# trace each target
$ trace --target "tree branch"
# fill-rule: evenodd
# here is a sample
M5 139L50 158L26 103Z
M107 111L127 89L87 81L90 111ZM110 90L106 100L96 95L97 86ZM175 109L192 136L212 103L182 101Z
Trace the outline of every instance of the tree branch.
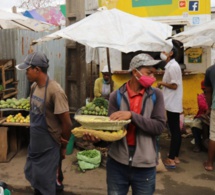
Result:
M20 5L17 7L26 9L30 10L28 9L35 9L42 8L50 6L55 6L60 4L65 3L65 1L59 0L54 0L56 1L50 0L20 0Z

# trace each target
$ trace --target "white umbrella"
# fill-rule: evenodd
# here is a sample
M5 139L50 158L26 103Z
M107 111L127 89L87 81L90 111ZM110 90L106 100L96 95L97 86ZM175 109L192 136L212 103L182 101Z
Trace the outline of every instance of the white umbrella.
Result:
M206 46L215 47L215 20L212 20L210 21L197 26L195 26L185 31L172 36L172 39L178 40L178 41L182 42L184 47L186 48L191 47L201 47Z
M132 52L140 50L145 51L162 51L164 47L172 48L171 40L166 40L166 38L171 36L172 32L172 27L166 24L158 22L132 15L116 9L106 10L99 11L63 29L39 39L33 41L33 44L40 42L47 41L55 39L64 38L76 41L86 46L89 46L93 48L103 47L116 49L125 53Z
M165 47L165 49L170 51L172 47L172 40L166 40L166 38L171 36L172 32L172 27L166 24L161 23L146 19L126 13L117 9L110 10L101 10L63 29L49 35L43 37L32 42L33 45L39 42L50 41L50 40L64 38L72 40L91 48L107 48L107 60L109 72L111 72L110 67L109 48L113 48L125 53L139 51L163 51ZM93 56L94 51L92 50L91 56ZM111 81L111 91L113 86Z
M52 25L44 22L39 21L26 17L22 15L8 12L1 10L0 11L0 29L10 29L15 28L22 29L26 29L34 31L40 31L51 30L49 29L53 26Z

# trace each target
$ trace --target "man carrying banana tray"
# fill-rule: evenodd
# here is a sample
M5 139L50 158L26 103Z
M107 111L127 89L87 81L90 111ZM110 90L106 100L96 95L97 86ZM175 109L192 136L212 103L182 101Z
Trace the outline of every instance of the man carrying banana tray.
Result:
M165 128L166 121L164 103L162 92L156 88L152 88L151 86L155 81L154 73L160 60L154 60L149 54L138 54L130 61L130 67L131 77L129 81L119 88L119 90L112 92L109 99L109 110L108 112L111 120L126 120L130 119L131 123L126 127L127 131L127 135L119 140L111 143L106 166L107 172L107 183L108 195L118 194L116 195L127 195L130 185L132 190L132 194L135 195L145 194L150 195L154 193L155 189L156 167L158 160L156 139L162 132ZM96 142L100 141L99 139L86 133L84 139Z

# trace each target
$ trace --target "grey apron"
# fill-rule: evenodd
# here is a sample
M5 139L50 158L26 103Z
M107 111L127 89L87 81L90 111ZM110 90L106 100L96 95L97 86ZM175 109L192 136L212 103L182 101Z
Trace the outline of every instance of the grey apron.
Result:
M56 174L59 160L60 156L60 147L57 143L51 136L48 130L48 128L45 115L46 109L45 105L48 82L49 78L47 78L45 89L45 93L43 103L44 108L42 113L35 112L36 108L35 109L31 101L30 120L30 141L28 149L28 154L27 159L24 170L25 174L27 180L31 183L32 187L40 191L44 195L56 195ZM34 91L36 87L32 90L31 99Z

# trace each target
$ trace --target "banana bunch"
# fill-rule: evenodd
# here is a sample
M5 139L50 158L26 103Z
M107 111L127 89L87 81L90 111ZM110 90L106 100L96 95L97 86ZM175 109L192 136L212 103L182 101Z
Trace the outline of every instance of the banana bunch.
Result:
M88 129L81 126L82 127L77 127L72 130L71 132L72 132L74 136L79 138L83 137L84 133L89 133L94 136L97 137L102 140L107 141L116 141L121 139L126 135L127 131L124 129L115 131L105 130L98 130Z

